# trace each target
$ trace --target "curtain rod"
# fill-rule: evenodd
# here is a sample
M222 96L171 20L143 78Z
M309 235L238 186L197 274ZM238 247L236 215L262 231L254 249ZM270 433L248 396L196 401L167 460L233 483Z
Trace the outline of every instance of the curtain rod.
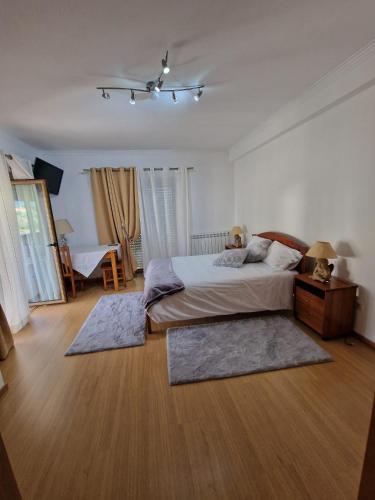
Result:
M169 167L171 168L166 168L166 170L176 171L180 169L177 167ZM86 174L90 172L90 169L86 169L88 168L81 170L81 174ZM157 171L161 171L165 169L163 168L154 168L153 170ZM143 168L143 171L149 171L152 169L150 168ZM190 171L194 170L194 167L187 167L187 170L191 170ZM120 168L114 168L111 170L116 171L120 171ZM102 170L101 168L97 168L94 170ZM128 168L124 168L124 170L131 170Z

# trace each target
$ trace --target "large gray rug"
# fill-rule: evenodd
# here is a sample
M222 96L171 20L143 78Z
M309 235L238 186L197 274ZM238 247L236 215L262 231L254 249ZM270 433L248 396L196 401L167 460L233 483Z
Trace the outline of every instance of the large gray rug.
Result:
M143 345L145 341L144 333L145 329L145 311L142 302L143 292L134 292L132 293L106 295L101 297L87 318L73 342L65 354L66 356L134 346Z
M247 319L167 329L168 366L169 380L171 385L213 379L222 378L299 366L330 361L330 355L305 334L289 319L280 315L266 315Z

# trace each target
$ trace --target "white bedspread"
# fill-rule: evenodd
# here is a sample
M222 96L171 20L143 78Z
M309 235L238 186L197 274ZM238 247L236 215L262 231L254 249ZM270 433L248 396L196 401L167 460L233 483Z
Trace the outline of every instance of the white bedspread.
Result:
M265 263L245 264L240 268L218 267L211 264L218 254L200 256L178 257L171 258L175 273L184 283L186 288L181 292L164 298L150 308L149 313L152 320L159 323L220 315L226 315L245 312L288 309L292 309L292 293L295 271L276 271Z

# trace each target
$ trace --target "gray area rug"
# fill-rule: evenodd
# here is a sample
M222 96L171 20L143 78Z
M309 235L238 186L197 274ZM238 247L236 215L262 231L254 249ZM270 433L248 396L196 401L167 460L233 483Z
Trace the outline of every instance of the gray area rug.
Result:
M73 342L65 354L67 356L120 348L143 345L145 341L145 311L142 302L143 292L134 292L132 293L106 295L101 297L87 318Z
M279 315L264 315L264 316L226 322L197 325L168 329L167 334L168 365L169 381L171 385L235 376L331 361L331 356L286 317Z

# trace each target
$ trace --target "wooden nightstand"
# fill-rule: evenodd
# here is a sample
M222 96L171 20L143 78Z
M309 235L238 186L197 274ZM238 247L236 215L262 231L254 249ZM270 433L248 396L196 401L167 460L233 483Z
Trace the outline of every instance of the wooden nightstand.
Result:
M355 311L355 305L357 285L348 281L332 277L329 283L321 283L312 279L310 273L296 275L294 285L294 309L295 317L309 326L318 333L325 339L352 334Z
M237 247L232 244L226 244L225 247L225 249L241 249L245 248L244 246L238 247Z

